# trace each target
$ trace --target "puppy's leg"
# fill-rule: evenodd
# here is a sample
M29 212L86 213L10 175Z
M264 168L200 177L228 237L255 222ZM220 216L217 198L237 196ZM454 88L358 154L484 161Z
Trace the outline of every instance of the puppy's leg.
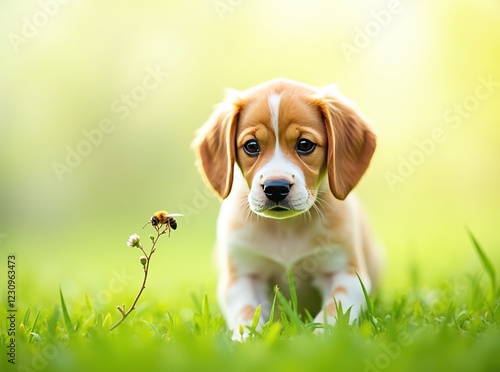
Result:
M338 308L341 304L344 313L351 307L350 317L349 321L351 322L358 318L361 310L366 304L362 288L358 278L352 268L330 274L324 274L316 278L316 283L322 295L323 300L322 309L315 318L315 322L320 323L326 323L331 325L335 324L338 313ZM364 285L369 294L371 285L369 278L365 275L361 276ZM317 331L321 332L318 328Z
M267 298L268 284L256 276L239 276L230 281L226 278L220 279L218 291L219 302L224 313L228 328L233 331L232 339L236 341L242 341L249 337L250 333L247 326L251 326L256 309L260 305L262 305L260 318L258 327L262 326L268 317L268 302ZM241 334L241 326L244 333Z

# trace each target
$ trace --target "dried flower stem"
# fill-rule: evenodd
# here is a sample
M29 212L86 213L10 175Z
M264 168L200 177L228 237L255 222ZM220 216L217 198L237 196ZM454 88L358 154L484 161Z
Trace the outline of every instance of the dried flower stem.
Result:
M140 289L131 306L129 310L125 312L125 305L121 306L117 306L117 310L121 313L122 317L118 322L111 326L110 331L114 329L120 325L128 316L135 308L138 301L143 292L146 287L146 284L150 262L151 257L156 250L156 245L161 235L165 234L168 231L170 237L170 225L167 223L166 225L159 225L154 227L158 235L152 240L152 246L149 255L143 250L142 244L137 247L143 252L147 259L147 263L143 266L144 272L144 276L142 284ZM166 227L162 230L162 226Z

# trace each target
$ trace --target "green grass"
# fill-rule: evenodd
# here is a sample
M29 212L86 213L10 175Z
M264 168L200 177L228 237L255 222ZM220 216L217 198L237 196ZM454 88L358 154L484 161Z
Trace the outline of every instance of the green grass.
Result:
M336 327L326 326L324 335L312 334L312 329L324 326L312 323L312 316L298 316L298 301L291 281L289 300L276 288L273 306L281 316L274 316L260 331L256 331L257 313L250 330L251 336L246 343L232 342L224 321L210 295L193 296L193 304L190 312L167 309L158 305L139 306L123 324L113 331L108 331L113 321L118 320L118 312L98 312L87 294L79 302L68 303L60 289L60 303L53 307L30 308L21 309L18 315L16 367L10 366L2 360L8 366L7 370L24 371L106 371L110 370L191 371L254 371L258 370L289 371L319 370L382 371L500 371L500 290L496 283L494 266L474 236L470 234L472 244L484 270L475 274L465 273L446 280L434 288L412 288L392 296L382 291L375 296L366 296L367 308L355 325L348 325L348 309L341 310ZM5 323L1 323L0 336L5 347L10 343ZM4 320L8 314L2 307L0 314Z

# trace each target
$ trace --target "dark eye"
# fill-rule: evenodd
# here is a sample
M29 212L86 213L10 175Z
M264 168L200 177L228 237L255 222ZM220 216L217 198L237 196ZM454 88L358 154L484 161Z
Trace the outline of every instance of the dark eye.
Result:
M260 150L260 148L256 140L249 140L244 144L243 148L246 154L250 156L256 156L259 154Z
M306 155L307 155L313 152L316 146L312 141L305 139L300 139L297 144L297 146L296 150L299 154Z

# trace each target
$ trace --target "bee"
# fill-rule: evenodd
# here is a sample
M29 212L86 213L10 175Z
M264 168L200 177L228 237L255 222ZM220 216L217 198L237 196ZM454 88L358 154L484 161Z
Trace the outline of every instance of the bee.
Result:
M184 215L177 213L170 213L170 214L165 211L159 211L155 213L154 213L150 220L143 227L143 228L148 224L150 224L155 227L158 226L165 225L168 230L172 229L175 230L177 229L177 222L175 218L173 217L182 216Z

